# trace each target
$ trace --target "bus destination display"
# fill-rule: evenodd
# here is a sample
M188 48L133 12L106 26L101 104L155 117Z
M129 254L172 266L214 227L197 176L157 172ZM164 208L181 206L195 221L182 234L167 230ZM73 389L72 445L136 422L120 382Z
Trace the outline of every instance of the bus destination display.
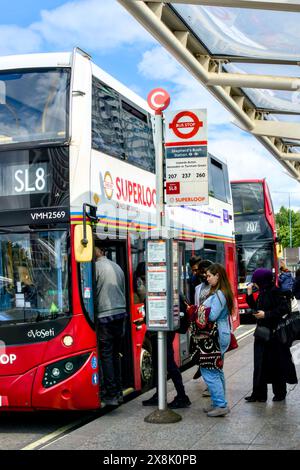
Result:
M246 221L237 221L239 220L235 221L235 226L236 234L241 235L259 234L261 233L261 229L260 222L259 220L251 221L252 220Z
M0 165L0 196L13 196L40 193L48 193L50 185L49 182L49 176L48 163L37 163L38 164L4 165Z

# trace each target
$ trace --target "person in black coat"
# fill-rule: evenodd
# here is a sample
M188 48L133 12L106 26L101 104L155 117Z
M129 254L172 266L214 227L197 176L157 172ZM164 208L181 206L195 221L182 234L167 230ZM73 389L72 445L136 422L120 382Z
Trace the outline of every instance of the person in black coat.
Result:
M246 402L253 402L258 401L265 402L267 399L267 384L271 382L274 394L273 401L281 401L285 399L287 391L286 383L294 384L298 383L295 368L290 351L289 347L278 342L272 335L272 330L277 326L281 319L288 311L288 306L286 300L279 289L274 284L272 271L264 268L260 268L255 270L252 277L252 284L248 284L246 300L250 308L255 311L254 315L257 320L257 325L267 327L270 331L270 339L266 341L258 337L255 337L254 344L254 359L253 390L250 396L245 397ZM252 292L253 283L259 288L259 295L255 301Z

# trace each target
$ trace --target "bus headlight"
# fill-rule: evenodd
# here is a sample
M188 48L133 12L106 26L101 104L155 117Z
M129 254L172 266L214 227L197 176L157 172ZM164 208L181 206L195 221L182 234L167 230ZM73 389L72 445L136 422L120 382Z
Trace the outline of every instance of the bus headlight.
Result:
M66 362L64 367L67 372L72 372L74 368L74 366L72 362L71 361L67 361L69 362Z
M62 381L67 379L80 369L90 356L90 353L86 353L77 356L73 356L69 358L47 365L45 369L44 376L42 382L44 388L49 388L53 386Z
M59 377L61 372L60 372L59 368L55 367L51 370L51 373L52 377L57 378Z

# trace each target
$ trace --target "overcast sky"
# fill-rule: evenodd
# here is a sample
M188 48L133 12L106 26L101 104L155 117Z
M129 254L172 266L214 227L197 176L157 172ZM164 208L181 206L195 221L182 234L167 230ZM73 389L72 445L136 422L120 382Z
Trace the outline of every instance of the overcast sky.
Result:
M61 0L0 0L1 13L0 26L0 55L56 51L71 51L74 46L78 46L92 55L92 60L102 68L146 99L148 92L157 86L165 88L171 95L170 109L192 108L208 108L208 151L228 162L230 179L257 178L266 177L272 195L275 211L282 205L288 206L289 194L292 208L296 210L300 209L300 198L299 183L287 175L283 167L250 135L241 131L230 122L234 118L194 79L167 53L161 47L115 0L79 0L70 2Z

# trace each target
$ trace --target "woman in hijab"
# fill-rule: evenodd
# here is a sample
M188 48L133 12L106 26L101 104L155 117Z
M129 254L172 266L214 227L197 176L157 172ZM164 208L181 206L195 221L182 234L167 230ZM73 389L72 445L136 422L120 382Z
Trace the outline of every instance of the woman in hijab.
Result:
M289 347L278 342L272 335L272 330L276 327L283 316L288 313L288 306L280 291L274 284L272 271L265 268L259 268L254 271L252 278L252 283L248 285L246 300L250 308L254 310L254 315L257 320L257 326L254 334L255 338L254 343L254 359L253 390L250 396L244 397L247 402L267 402L267 384L271 382L274 394L273 401L281 401L285 399L287 391L286 383L297 384L297 379L295 367L292 359ZM255 301L252 293L253 285L257 286L259 290L259 295Z

